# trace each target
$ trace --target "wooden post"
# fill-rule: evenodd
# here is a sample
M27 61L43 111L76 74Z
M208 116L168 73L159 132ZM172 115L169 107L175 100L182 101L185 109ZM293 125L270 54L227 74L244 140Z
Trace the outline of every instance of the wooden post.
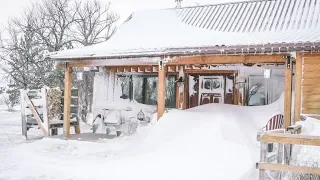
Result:
M48 117L48 109L47 102L48 104L47 97L47 90L46 88L42 88L41 90L41 94L43 101L43 119L44 127L48 133L49 137L50 135L50 125Z
M22 129L22 134L27 140L27 119L25 113L25 107L26 109L25 100L25 90L21 89L20 92L20 97L21 113Z
M158 121L163 115L165 110L165 103L166 87L165 88L166 82L166 73L164 65L162 61L161 60L159 64L158 77L158 106L157 117Z
M287 58L285 73L285 84L284 101L284 127L285 129L289 127L291 124L291 113L292 95L292 61L290 56L285 57Z
M63 126L63 133L65 138L69 138L70 136L70 117L71 105L70 107L71 99L71 85L72 73L72 69L66 62L65 73L65 77L64 84L65 82L64 93L64 112L63 117L64 121Z
M301 104L301 94L302 76L302 65L303 57L302 53L298 52L297 54L296 63L295 82L295 102L294 119L294 124L298 121L300 120Z

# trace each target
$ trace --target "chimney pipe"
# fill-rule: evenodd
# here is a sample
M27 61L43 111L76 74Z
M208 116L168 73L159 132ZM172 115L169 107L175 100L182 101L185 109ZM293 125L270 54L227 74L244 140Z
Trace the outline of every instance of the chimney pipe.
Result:
M181 8L181 6L182 0L176 0L174 1L178 4L176 4L176 8Z

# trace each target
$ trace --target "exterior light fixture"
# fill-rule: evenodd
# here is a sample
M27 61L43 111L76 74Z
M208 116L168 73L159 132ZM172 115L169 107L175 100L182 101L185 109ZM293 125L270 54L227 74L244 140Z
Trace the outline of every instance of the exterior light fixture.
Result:
M144 121L145 117L144 113L142 111L142 109L141 109L137 116L137 119L140 121Z
M180 76L178 80L176 80L176 82L179 86L183 85L184 81L182 75L181 78Z

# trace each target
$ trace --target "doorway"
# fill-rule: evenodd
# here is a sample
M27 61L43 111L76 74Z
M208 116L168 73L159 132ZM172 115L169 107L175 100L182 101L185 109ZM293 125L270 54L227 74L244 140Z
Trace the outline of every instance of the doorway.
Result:
M189 84L188 93L188 108L196 107L196 106L213 103L228 104L234 104L234 91L235 77L235 73L230 73L216 74L188 74L188 86Z

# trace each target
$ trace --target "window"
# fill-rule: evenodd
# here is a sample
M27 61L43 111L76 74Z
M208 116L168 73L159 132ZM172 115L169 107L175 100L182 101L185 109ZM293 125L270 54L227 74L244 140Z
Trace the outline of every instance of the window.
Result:
M140 103L150 105L157 105L157 95L158 77L154 75L137 75L135 76L120 76L118 77L121 82L122 94L120 98L125 99L129 99L134 100ZM175 108L176 104L176 76L168 76L166 79L166 107L169 108Z

